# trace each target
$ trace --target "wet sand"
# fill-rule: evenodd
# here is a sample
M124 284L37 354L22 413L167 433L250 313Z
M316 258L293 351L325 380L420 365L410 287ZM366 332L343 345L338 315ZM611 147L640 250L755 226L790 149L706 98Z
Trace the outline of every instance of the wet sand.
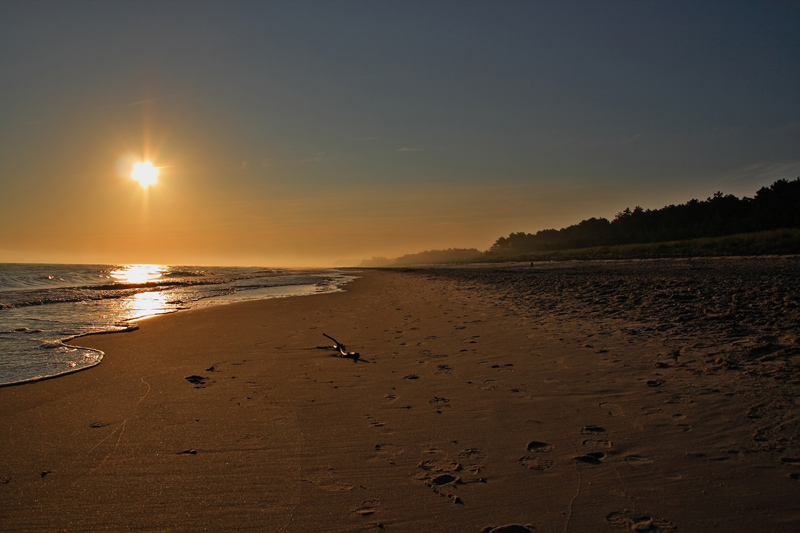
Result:
M185 312L143 321L138 332L82 338L78 343L107 353L100 366L62 378L0 389L0 530L98 529L310 531L479 531L514 524L532 531L796 531L800 526L800 258L674 260L546 264L450 269L367 271L343 293L255 302ZM325 332L361 354L359 361L337 357Z

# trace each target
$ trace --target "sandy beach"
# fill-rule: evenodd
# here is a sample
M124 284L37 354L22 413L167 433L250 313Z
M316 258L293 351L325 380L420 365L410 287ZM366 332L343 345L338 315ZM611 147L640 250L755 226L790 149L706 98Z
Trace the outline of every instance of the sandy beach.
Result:
M364 271L340 293L250 302L183 312L141 321L139 331L81 338L75 343L106 352L101 365L68 376L0 389L0 530L59 530L452 531L798 531L800 523L800 257L752 259L657 260ZM324 332L360 354L358 361L337 356Z

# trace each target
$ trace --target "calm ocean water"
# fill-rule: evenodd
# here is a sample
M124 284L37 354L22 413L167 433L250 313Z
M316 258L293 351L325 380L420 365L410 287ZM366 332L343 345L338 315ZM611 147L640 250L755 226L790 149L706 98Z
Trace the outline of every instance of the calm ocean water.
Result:
M82 265L0 264L0 385L54 376L92 366L100 362L103 354L96 351L64 345L65 340L92 333L119 331L135 327L134 320L179 310L249 300L314 294L339 291L343 285L355 278L337 270L303 270L221 267L180 267L153 265Z

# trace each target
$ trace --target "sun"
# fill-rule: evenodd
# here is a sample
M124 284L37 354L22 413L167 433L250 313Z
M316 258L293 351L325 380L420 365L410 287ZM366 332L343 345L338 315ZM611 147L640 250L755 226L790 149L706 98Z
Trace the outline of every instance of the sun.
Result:
M151 185L156 184L159 173L159 169L155 167L148 161L144 161L135 163L131 172L132 179L138 181L142 188L146 189Z

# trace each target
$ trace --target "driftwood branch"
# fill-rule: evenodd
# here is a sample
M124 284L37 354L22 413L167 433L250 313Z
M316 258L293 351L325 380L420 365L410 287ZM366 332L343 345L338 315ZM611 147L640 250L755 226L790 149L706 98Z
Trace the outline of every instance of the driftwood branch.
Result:
M345 346L332 337L324 333L323 332L323 336L324 336L334 342L333 349L338 350L342 357L351 358L355 360L359 359L360 355L356 352L348 352Z

